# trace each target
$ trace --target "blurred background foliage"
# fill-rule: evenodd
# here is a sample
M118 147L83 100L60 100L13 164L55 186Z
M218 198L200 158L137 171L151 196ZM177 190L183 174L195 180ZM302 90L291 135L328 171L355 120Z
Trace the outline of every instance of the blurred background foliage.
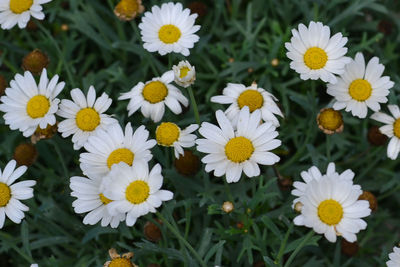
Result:
M386 159L386 146L372 146L368 140L368 130L377 123L369 119L361 120L344 113L344 133L326 137L318 128L315 119L320 109L330 105L331 99L326 93L326 85L319 81L301 81L298 74L289 69L289 61L285 55L284 43L290 39L292 27L314 20L329 25L332 33L341 32L348 37L348 55L352 57L360 50L368 59L377 55L386 67L385 73L396 83L389 96L389 102L396 105L399 96L400 2L393 0L301 0L228 0L180 1L199 15L196 24L201 25L200 38L188 59L196 67L197 80L194 86L202 121L215 122L214 111L227 107L210 103L210 97L220 93L229 81L248 85L254 81L277 97L286 118L281 120L280 135L283 145L276 151L282 159L275 167L263 167L262 176L250 179L244 177L239 183L227 185L224 180L202 171L185 176L177 172L169 150L155 146L153 165L157 162L163 165L164 187L176 193L174 199L159 207L160 215L150 214L139 219L133 228L122 225L117 229L82 225L82 215L74 214L71 204L74 199L70 196L69 177L81 174L78 160L80 151L73 151L71 141L58 136L37 142L38 158L23 177L37 180L34 198L25 202L31 208L22 224L16 225L8 220L0 233L0 266L28 266L36 261L41 266L101 266L108 258L108 249L114 247L121 253L131 251L135 253L134 262L140 266L155 264L164 266L384 266L388 254L399 241L400 217L398 210L400 203L400 185L398 161ZM131 121L135 127L145 124L153 137L156 125L138 113L128 119L126 109L127 101L117 102L118 94L128 91L137 83L157 77L184 58L180 55L173 54L163 57L143 50L138 27L140 17L130 22L120 22L112 12L118 0L55 0L43 6L47 17L44 21L34 21L25 30L0 31L0 74L10 81L16 73L22 73L22 58L37 47L50 57L48 72L52 75L59 74L67 85L59 98L69 98L69 90L78 87L85 91L93 84L99 94L105 90L115 101L110 110L123 125ZM340 172L350 167L356 174L355 181L365 190L371 191L378 199L378 210L367 218L368 228L358 235L358 249L340 240L334 245L305 227L293 227L290 190L292 181L300 179L299 173L314 164L324 171L330 161L335 161ZM12 158L17 145L28 141L17 131L10 131L1 118L0 135L0 151L1 169ZM177 116L168 111L163 120L176 122L183 127L195 121L192 111L189 107L183 114ZM153 222L155 231L156 239L144 233L144 226L147 221ZM235 207L233 212L227 214L220 209L223 201L232 201ZM166 1L144 1L147 11L154 5Z

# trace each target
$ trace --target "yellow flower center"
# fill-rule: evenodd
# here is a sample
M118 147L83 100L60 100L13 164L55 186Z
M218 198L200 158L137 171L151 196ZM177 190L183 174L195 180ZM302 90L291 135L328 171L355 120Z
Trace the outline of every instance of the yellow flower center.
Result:
M328 108L321 112L318 119L318 123L325 129L333 131L337 130L343 123L342 116L340 112L335 110L331 108Z
M180 38L181 36L181 32L179 28L174 25L170 24L168 24L161 27L158 33L159 38L163 43L170 44L177 42Z
M129 259L118 257L120 258L116 258L112 260L108 266L109 267L133 267L133 265Z
M136 13L138 10L138 5L137 0L122 0L117 4L116 8L118 11L118 12L128 16L131 16L131 14Z
M254 151L254 147L252 143L249 139L246 138L241 136L242 137L236 137L229 140L228 142L225 146L225 153L228 159L236 163L244 162L250 158Z
M323 68L326 64L328 60L328 57L326 52L322 49L318 47L312 47L308 49L304 55L304 61L307 67L314 70Z
M103 204L106 205L110 203L111 202L113 201L111 200L106 197L101 193L100 192L99 197L100 199Z
M398 120L397 118L393 125L393 131L395 136L399 138L400 138L400 117Z
M343 209L340 203L339 204L336 200L328 199L330 200L325 200L320 203L318 207L318 215L321 221L329 225L334 225L338 224L341 220L343 216Z
M0 207L2 207L6 206L11 198L11 191L8 185L0 182Z
M50 103L48 99L45 96L41 95L36 95L29 100L27 104L26 110L28 115L33 119L43 117L48 111L50 107Z
M33 0L10 0L10 10L14 13L16 14L20 14L30 9L33 4Z
M92 131L96 129L96 128L100 123L100 116L97 111L92 108L84 108L79 111L76 116L76 123L78 127L79 128L84 131Z
M168 122L164 122L159 125L156 130L156 139L158 143L159 144L165 146L172 146L175 141L177 141L180 135L180 130L178 126L176 124Z
M132 166L133 161L135 156L133 152L130 150L126 148L119 148L121 149L117 149L111 152L107 160L107 165L109 169L111 169L112 165L117 164L121 162L124 162L130 166Z
M139 204L144 202L148 198L150 189L147 183L143 181L139 180L138 180L129 184L129 185L126 190L125 194L128 201L134 204Z
M159 81L154 81L145 85L143 89L142 94L145 100L153 104L163 101L168 94L168 90L165 84Z
M262 107L264 102L264 100L262 94L256 90L251 90L251 89L245 91L241 93L237 100L240 109L241 109L245 106L249 107L250 112L252 112Z
M371 96L372 90L371 84L366 80L362 79L357 79L352 82L349 87L349 93L352 98L358 101L364 101L368 99Z
M188 67L185 66L181 68L180 71L180 78L182 78L186 77L188 73L190 70Z

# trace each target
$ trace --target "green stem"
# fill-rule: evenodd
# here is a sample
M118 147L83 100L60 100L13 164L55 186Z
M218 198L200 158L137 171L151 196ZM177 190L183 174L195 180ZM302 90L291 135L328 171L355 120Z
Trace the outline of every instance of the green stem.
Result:
M289 267L291 263L294 259L300 250L305 246L308 241L314 234L314 232L312 231L310 231L299 245L290 256L286 263L285 263L284 267Z
M177 229L170 223L166 220L161 213L158 212L156 213L159 218L167 227L188 249L193 255L195 257L202 267L206 267L207 266L203 260L193 247L188 242L185 238L183 238L178 229Z
M332 161L331 160L331 136L327 134L326 135L326 153L328 162Z
M63 159L64 158L58 145L55 140L51 140L50 142L54 147L56 153L60 160L61 164L65 177L65 178L69 178L70 176L67 168L65 163Z
M189 86L188 89L189 94L191 102L193 109L194 114L195 116L196 122L200 127L200 117L196 101L191 86Z
M283 241L279 250L277 257L275 261L276 264L279 264L279 262L282 256L283 256L287 241L288 241L289 236L293 229L294 224L292 222L289 227L289 228L286 233Z

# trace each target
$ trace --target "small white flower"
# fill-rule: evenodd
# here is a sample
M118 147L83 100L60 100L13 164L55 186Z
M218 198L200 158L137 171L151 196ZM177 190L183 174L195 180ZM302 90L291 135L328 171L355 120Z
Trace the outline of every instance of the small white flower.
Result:
M237 125L240 110L245 106L249 107L250 112L254 112L256 110L260 110L262 118L265 122L271 121L276 128L280 125L278 120L275 115L283 116L281 111L275 102L277 99L273 95L262 88L258 88L257 84L255 83L248 87L242 84L228 83L227 87L223 91L223 95L218 96L214 96L211 98L211 102L223 104L232 104L225 111L226 116L232 121L233 125Z
M385 68L383 64L379 64L379 58L373 57L368 63L366 67L363 53L357 53L354 60L345 66L345 72L341 74L336 84L328 84L328 88L327 93L331 95L335 98L335 102L333 108L337 110L344 109L348 112L351 111L352 115L361 118L367 117L368 107L376 112L380 110L380 103L385 103L388 101L387 96L389 93L389 89L393 87L394 84L387 75L382 77L382 74Z
M306 183L298 183L295 185L296 189L292 191L293 195L297 196L296 203L301 203L301 214L294 218L294 225L302 225L312 228L316 232L320 234L324 234L328 241L332 242L336 242L336 236L341 235L349 242L355 242L357 239L356 235L360 230L364 230L367 226L366 222L360 218L370 215L371 211L369 207L369 202L365 200L357 200L362 193L361 186L353 184L354 173L350 170L348 170L339 175L335 170L334 163L328 166L327 174L322 175L317 168L310 168L308 172L303 172L302 176Z
M399 267L400 265L400 248L396 247L394 247L393 250L393 252L389 254L389 258L390 260L386 262L387 267Z
M19 129L26 138L32 135L38 127L45 129L48 124L53 126L56 122L55 114L58 109L58 105L60 100L55 97L61 92L66 83L62 82L58 83L59 76L56 75L49 81L47 77L47 72L44 68L41 74L39 85L37 85L35 79L29 71L24 72L24 76L17 74L10 83L10 88L6 88L5 95L1 97L0 110L6 113L4 115L5 124L10 125L11 130Z
M390 141L387 148L387 156L393 160L397 159L398 155L400 151L400 108L396 105L388 105L388 108L392 115L390 116L386 114L381 112L377 112L372 115L371 118L377 121L384 123L385 125L379 128L380 132L384 134L390 138Z
M199 41L199 37L195 34L200 28L200 26L194 24L198 14L190 14L190 10L186 8L184 11L181 3L168 2L161 5L161 9L159 6L153 6L151 12L145 12L142 21L139 25L141 32L142 39L144 43L144 48L150 52L154 52L157 51L161 56L173 52L180 53L186 57L190 54L189 49L194 47L194 44Z
M139 164L134 167L131 167L122 162L114 165L108 175L103 180L104 196L114 201L108 204L108 210L111 214L126 213L126 224L130 226L134 225L138 217L142 216L150 212L156 212L156 208L160 207L163 201L167 201L173 199L173 193L169 191L160 189L163 183L163 177L161 173L161 167L159 164L155 165L150 172L147 164Z
M5 216L15 223L19 224L25 216L24 212L30 210L26 205L22 204L20 200L24 200L29 199L33 197L33 191L32 187L37 183L33 180L29 180L13 183L21 176L26 172L27 168L26 166L21 166L15 169L16 165L16 160L11 160L6 166L2 173L0 169L0 229L4 226Z
M252 177L260 175L260 170L258 164L265 165L273 165L281 159L278 156L269 151L278 147L281 145L281 141L277 139L278 133L271 122L267 122L260 124L261 118L261 112L257 110L250 114L248 106L240 110L237 128L235 131L232 124L221 110L216 111L216 116L219 126L214 125L207 122L203 122L199 130L200 134L207 139L196 139L198 151L209 154L202 158L202 162L206 164L205 168L206 172L214 171L214 175L219 177L225 174L228 183L237 182L241 177L243 171L247 177Z
M135 166L141 162L146 163L151 160L152 156L150 149L155 146L156 141L152 139L148 140L149 136L149 133L143 125L138 128L134 132L130 123L127 124L125 128L125 134L119 124L116 123L109 126L106 130L100 129L93 136L89 137L84 146L88 153L80 153L80 166L84 174L96 177L103 177L108 174L112 166L122 161L131 166Z
M186 107L189 103L187 98L183 95L181 91L170 83L174 80L174 71L168 71L160 77L154 78L152 80L145 83L140 82L128 92L121 95L118 99L121 100L130 99L129 103L127 107L130 116L140 108L144 117L150 118L155 122L159 122L163 117L165 110L165 105L175 114L179 114L183 111L180 103Z
M75 176L70 178L70 187L72 191L71 196L78 198L71 204L77 214L88 213L84 218L83 221L84 224L94 225L101 221L101 226L105 227L109 225L113 228L118 227L119 223L125 219L125 214L116 212L111 215L108 211L107 207L112 201L103 195L100 189L102 182L103 178L94 178L89 176L89 178Z
M175 78L175 83L176 83L181 86L186 88L193 84L196 78L196 76L195 67L190 65L189 61L183 60L185 61L180 61L178 65L174 65L172 68L174 72Z
M31 264L30 267L39 267L39 265L35 263L33 264Z
M66 119L62 121L58 124L58 130L64 138L73 135L72 140L74 144L74 149L78 150L86 143L88 138L96 133L100 129L105 129L112 124L117 123L117 120L104 113L111 106L112 100L105 92L100 97L96 99L96 92L94 87L90 86L87 97L83 94L82 90L77 88L72 89L70 93L73 101L65 99L61 100L60 109L56 114Z
M299 24L298 31L296 29L292 29L292 35L291 42L285 43L285 46L288 51L286 55L291 59L290 68L300 74L300 78L304 80L310 79L315 80L320 79L325 82L336 83L337 80L334 74L339 74L343 73L345 64L350 63L350 58L344 56L347 52L347 48L343 46L347 43L347 38L343 37L341 33L336 33L334 36L330 37L330 28L320 22L311 21L308 28L303 24Z
M174 147L175 158L179 158L180 155L184 155L183 147L191 147L195 145L196 135L190 134L198 129L198 124L192 124L182 131L175 123L169 122L163 122L157 127L156 132L156 139L158 144L164 146L170 147Z
M45 16L42 10L42 6L40 5L53 1L51 0L0 0L0 23L2 29L12 29L17 23L19 28L25 28L30 19L31 16L39 20L43 20Z

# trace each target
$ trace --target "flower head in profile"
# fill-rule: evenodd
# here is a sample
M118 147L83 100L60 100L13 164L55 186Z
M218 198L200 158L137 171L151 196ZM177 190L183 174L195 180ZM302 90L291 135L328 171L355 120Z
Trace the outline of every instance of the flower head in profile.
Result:
M174 71L168 71L160 77L153 78L152 80L145 83L140 82L128 92L121 95L118 99L123 100L130 99L129 103L127 107L129 113L127 114L130 116L140 109L144 117L150 118L155 122L159 122L162 118L165 112L165 105L175 114L180 114L182 110L181 104L186 107L189 103L187 99L178 88L171 84L174 79Z
M189 49L193 48L195 43L199 41L199 37L195 34L200 28L200 26L194 24L198 14L191 14L189 9L184 9L181 3L168 2L161 5L161 7L157 6L153 6L150 12L145 12L142 21L139 25L140 30L145 49L150 52L158 52L161 56L172 52L179 53L185 56L190 54Z
M131 258L133 258L134 254L135 253L131 252L125 253L121 255L117 253L116 249L112 248L109 251L109 255L111 259L110 261L105 262L104 267L138 267L137 265L131 262Z
M290 68L300 74L300 78L304 80L310 79L315 80L320 79L325 82L336 83L337 80L334 74L342 74L344 71L344 66L350 62L350 58L344 56L347 52L347 48L343 46L347 43L347 38L343 37L341 33L337 33L331 37L331 34L329 26L324 25L320 22L311 21L308 27L303 24L299 24L298 30L292 28L292 36L290 42L285 43L285 46L288 51L286 56L293 61L290 64Z
M56 124L56 119L55 114L57 111L60 100L56 98L63 89L66 83L62 82L58 82L60 76L56 75L50 80L48 79L46 69L43 69L40 78L39 84L37 84L32 74L27 70L23 76L18 73L10 83L10 88L6 89L5 94L1 99L0 110L6 113L4 115L5 124L9 125L12 130L19 129L25 137L31 136L37 128L45 129L48 125L52 125Z
M175 78L175 83L176 83L181 86L186 88L193 84L194 83L196 78L196 74L195 67L191 65L190 64L187 60L183 60L185 61L180 61L178 65L174 65L172 68L174 72Z
M382 112L376 112L370 117L374 120L384 123L385 125L380 127L379 130L380 132L390 138L390 140L387 149L387 155L390 159L394 160L398 157L400 150L400 108L396 105L388 105L388 108L392 116L386 114Z
M379 63L379 58L374 57L366 64L362 53L357 53L354 60L345 66L345 71L340 76L335 84L330 83L328 86L327 93L333 96L336 99L332 107L337 110L345 109L349 113L351 110L352 115L360 118L364 118L367 116L368 108L376 112L380 110L380 103L385 103L388 101L387 97L389 93L389 89L393 87L394 84L388 76L382 76L385 66Z
M280 157L269 151L281 146L281 141L277 139L278 133L272 122L267 122L260 124L261 120L261 113L258 109L251 114L247 106L240 111L236 130L232 123L221 110L216 111L216 116L219 126L207 122L203 122L199 130L204 139L196 139L198 151L209 154L202 158L202 162L206 164L205 168L206 172L214 171L214 175L218 177L225 175L228 183L239 182L243 171L247 177L252 177L260 175L260 169L258 164L265 165L272 165L279 161Z
M116 6L114 10L114 14L121 20L124 21L128 21L132 20L139 14L143 13L144 9L144 7L142 4L142 0L120 0L118 4Z
M10 29L17 25L21 29L26 27L29 21L31 16L39 20L43 20L45 16L42 10L42 6L40 5L53 1L51 0L2 0L0 3L0 23L2 29Z

